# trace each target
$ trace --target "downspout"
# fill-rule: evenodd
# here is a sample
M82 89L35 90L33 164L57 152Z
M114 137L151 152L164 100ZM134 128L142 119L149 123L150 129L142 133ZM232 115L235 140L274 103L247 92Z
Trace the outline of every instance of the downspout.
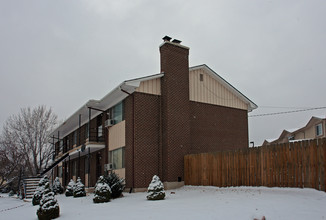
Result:
M81 145L81 114L79 114L79 124L78 133L79 137L78 140L79 138L78 142L79 141L78 145ZM81 176L80 173L80 169L81 171L80 166L80 152L79 150L78 161L78 174L79 178Z
M91 161L90 154L90 148L88 148L88 189L90 186L90 159Z
M90 148L88 148L88 189L90 186L90 177L91 173L90 168L90 159L91 161L90 152ZM90 142L91 138L91 108L89 108L89 115L88 130L88 142Z
M120 90L128 95L132 97L132 129L132 137L133 135L132 142L132 186L129 192L130 194L135 187L135 177L134 172L135 174L135 170L134 163L135 165L134 159L135 151L134 147L135 133L135 101L134 96L131 96L132 94L121 88L121 86L120 85Z
M52 157L53 161L55 161L56 154L55 151L55 145L54 136L53 134L52 141L53 146ZM52 185L53 187L54 173L54 169L53 171L54 167L53 166L52 171ZM58 172L56 174L58 177Z

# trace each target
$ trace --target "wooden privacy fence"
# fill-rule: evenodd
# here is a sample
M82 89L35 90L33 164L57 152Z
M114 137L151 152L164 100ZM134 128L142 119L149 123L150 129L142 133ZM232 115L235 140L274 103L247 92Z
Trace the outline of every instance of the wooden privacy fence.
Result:
M222 187L233 186L256 186L279 187L307 187L325 191L326 181L325 175L326 167L326 138L316 140L304 141L274 145L230 151L224 151L213 153L209 153L186 155L184 159L184 171L186 185L206 185Z

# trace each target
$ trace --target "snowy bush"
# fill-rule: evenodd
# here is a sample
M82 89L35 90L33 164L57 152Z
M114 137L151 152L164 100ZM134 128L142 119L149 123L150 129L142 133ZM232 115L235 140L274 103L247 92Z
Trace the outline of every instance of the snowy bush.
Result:
M33 206L38 205L40 204L40 200L41 200L45 190L48 189L49 189L49 185L49 181L47 177L46 176L44 177L40 180L37 188L35 192L34 193L32 200L32 202ZM44 187L48 187L48 188L46 188Z
M47 182L48 184L49 180L47 176L44 176L44 177L40 179L39 184L39 186L43 185L44 186Z
M71 179L66 188L65 194L68 198L68 196L73 196L73 194L74 188L76 183Z
M80 177L78 177L77 181L74 188L73 189L73 196L76 197L81 197L86 196L85 186L84 185L81 181Z
M64 190L60 182L58 177L56 177L53 183L52 190L55 194L62 194Z
M62 186L60 181L58 177L57 176L53 182L52 189L52 193L53 191L55 195L57 194L61 194L65 191L64 190L63 186Z
M11 197L15 195L15 192L12 190L11 189L8 195Z
M39 220L45 220L54 219L58 217L59 217L60 209L59 211L59 206L56 199L54 197L54 193L49 190L47 190L42 197L41 201L40 202L40 206L38 210L37 211L37 215Z
M94 203L100 203L109 202L111 197L111 189L107 182L106 178L104 176L100 176L95 186L95 192L93 200Z
M120 179L118 175L116 173L112 172L104 178L108 179L107 180L107 182L111 189L112 194L111 195L112 198L117 198L121 196L124 189L125 188L124 179Z
M150 184L148 188L148 192L147 197L148 200L161 200L165 198L165 193L163 183L162 183L157 175L154 175Z

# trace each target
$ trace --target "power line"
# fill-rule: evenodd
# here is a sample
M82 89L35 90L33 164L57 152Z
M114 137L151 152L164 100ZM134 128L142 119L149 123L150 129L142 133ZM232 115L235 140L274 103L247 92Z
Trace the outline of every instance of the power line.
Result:
M279 112L269 113L262 114L252 115L247 116L249 117L258 117L269 116L276 115L287 114L299 112L309 111L313 110L326 109L326 107L314 107L316 108L311 108L303 109L288 111Z
M306 107L308 106L304 107L297 107L283 106L263 106L259 105L259 108L267 108L282 109L304 109L315 108L313 107Z

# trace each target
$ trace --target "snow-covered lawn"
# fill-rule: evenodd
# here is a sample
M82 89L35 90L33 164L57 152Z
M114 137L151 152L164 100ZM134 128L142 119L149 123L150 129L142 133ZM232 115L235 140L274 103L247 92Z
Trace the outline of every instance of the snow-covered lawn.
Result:
M150 201L146 200L146 193L124 193L124 197L102 204L94 204L92 201L94 195L92 194L82 198L74 198L61 195L56 196L60 207L60 215L59 219L76 219L80 220L85 219L91 220L104 219L171 219L197 219L195 220L220 219L253 220L254 218L261 219L264 215L267 220L276 219L293 219L298 220L315 219L326 219L326 193L311 189L276 188L256 187L235 187L227 188L186 186L179 189L166 191L167 195L165 200L155 201ZM38 206L33 207L31 203L13 198L8 198L7 195L0 194L0 219L37 219L36 212Z

